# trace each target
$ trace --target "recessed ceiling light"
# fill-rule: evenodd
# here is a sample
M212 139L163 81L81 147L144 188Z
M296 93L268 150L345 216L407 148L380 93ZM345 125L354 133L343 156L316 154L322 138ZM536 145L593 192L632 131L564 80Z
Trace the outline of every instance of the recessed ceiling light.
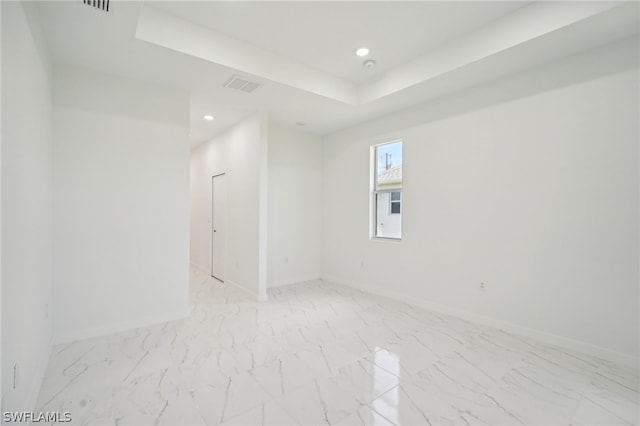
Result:
M212 121L214 120L214 116L210 115L205 115L204 118L206 121Z
M368 55L370 52L368 48L364 47L361 47L356 50L356 55L360 57L364 57Z
M370 59L365 61L364 60L363 66L368 69L369 69L373 68L376 64L376 61L372 59Z

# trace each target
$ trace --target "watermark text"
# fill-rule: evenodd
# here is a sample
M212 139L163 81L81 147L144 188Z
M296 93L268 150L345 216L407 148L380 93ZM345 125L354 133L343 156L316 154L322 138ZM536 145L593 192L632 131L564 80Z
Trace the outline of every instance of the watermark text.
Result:
M53 422L60 423L64 423L71 422L72 418L70 412L3 412L3 423L33 423L44 422L49 423Z

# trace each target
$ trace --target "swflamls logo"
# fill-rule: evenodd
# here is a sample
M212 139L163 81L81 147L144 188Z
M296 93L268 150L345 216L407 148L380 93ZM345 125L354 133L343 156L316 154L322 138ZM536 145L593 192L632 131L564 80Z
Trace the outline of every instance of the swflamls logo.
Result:
M72 418L70 412L19 412L3 412L3 422L8 423L26 423L30 422L34 423L43 422L49 423L53 422L60 423L64 423L71 422Z

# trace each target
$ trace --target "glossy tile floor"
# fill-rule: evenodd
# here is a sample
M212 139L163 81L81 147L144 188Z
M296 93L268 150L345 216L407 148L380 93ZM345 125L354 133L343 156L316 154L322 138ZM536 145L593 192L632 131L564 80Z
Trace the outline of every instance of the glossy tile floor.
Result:
M539 344L533 341L347 288L317 281L271 290L269 303L253 303L242 292L193 269L191 287L192 317L183 320L55 347L38 401L40 411L70 411L74 424L111 425L249 425L262 424L285 425L372 425L376 424L431 425L638 425L638 371L580 354Z

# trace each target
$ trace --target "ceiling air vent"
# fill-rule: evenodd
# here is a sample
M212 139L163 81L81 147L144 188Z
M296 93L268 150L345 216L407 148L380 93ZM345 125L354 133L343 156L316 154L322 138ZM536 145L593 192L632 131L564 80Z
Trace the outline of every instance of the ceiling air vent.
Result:
M242 91L247 93L251 93L257 88L261 86L259 83L250 81L243 78L237 75L233 75L231 78L223 87Z
M96 9L102 10L108 12L109 12L109 1L111 0L83 0L83 3L92 7Z

